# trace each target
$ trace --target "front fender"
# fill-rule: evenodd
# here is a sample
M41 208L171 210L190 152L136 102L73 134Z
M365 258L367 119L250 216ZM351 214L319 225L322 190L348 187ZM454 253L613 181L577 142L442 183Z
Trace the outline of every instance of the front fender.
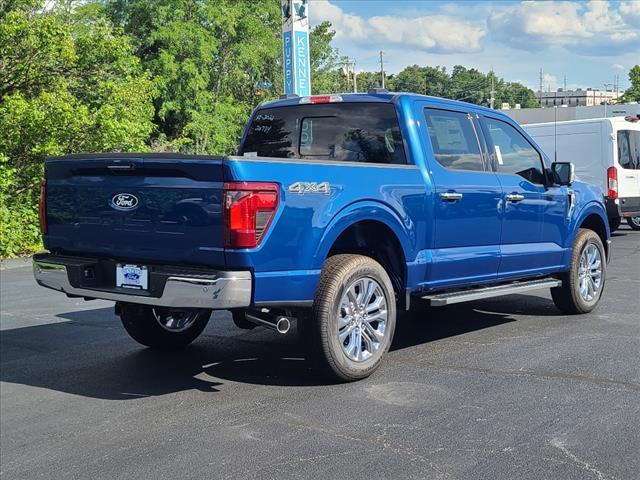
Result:
M611 233L605 208L601 201L591 200L582 205L577 205L574 213L568 225L569 235L567 235L567 241L563 263L568 267L571 257L573 244L578 231L590 215L597 215L604 227L605 235L605 249L607 249L607 256L609 256L608 247L606 243L610 238Z
M331 248L340 235L353 224L363 221L375 221L383 223L393 231L402 247L405 262L414 258L414 247L416 243L416 236L415 227L411 221L406 222L410 225L405 225L398 214L393 210L383 203L369 200L354 203L347 206L335 214L325 229L314 256L316 263L315 268L321 268Z

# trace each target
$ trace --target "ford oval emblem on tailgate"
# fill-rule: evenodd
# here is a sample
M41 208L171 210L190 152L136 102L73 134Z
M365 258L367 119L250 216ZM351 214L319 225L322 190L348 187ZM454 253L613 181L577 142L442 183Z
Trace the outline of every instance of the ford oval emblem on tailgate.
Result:
M117 210L132 210L136 208L139 204L139 200L135 195L127 193L120 193L113 196L111 203L112 207Z

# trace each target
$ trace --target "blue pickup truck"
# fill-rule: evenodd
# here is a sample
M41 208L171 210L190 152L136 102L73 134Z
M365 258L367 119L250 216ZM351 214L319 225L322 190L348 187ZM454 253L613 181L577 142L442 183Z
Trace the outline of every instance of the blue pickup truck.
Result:
M284 98L263 104L254 111L244 132L237 156L225 157L149 153L72 155L47 159L40 214L46 252L34 257L34 275L39 284L79 298L113 300L124 327L135 340L150 347L171 348L189 344L204 330L212 310L231 310L235 324L243 329L261 325L286 334L293 319L313 365L338 379L348 381L366 377L378 367L393 338L398 309L407 309L416 297L437 306L549 287L555 305L565 313L586 313L595 308L603 292L611 237L600 188L575 181L571 163L553 163L515 122L498 111L455 101L376 89L367 93Z

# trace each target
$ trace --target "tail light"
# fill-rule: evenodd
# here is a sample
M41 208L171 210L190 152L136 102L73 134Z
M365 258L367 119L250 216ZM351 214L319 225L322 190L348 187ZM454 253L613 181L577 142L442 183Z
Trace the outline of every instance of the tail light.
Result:
M608 181L607 186L608 184L607 196L611 199L618 199L618 189L617 170L614 166L607 168L607 177Z
M40 228L42 234L46 235L48 230L47 225L47 215L46 211L47 197L47 185L46 180L42 180L40 188L39 208L38 208Z
M224 235L224 246L231 248L253 248L259 245L272 222L279 204L279 189L276 183L250 182L228 182L223 185Z

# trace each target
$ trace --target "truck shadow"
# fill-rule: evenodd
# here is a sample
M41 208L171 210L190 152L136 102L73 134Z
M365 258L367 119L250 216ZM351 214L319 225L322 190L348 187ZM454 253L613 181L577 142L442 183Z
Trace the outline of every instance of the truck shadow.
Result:
M58 315L66 321L1 331L0 339L0 381L37 387L94 398L120 400L168 394L188 390L216 392L232 388L227 382L293 387L322 385L328 382L312 372L304 358L305 353L294 332L283 337L262 328L246 331L235 329L225 314L215 313L203 335L189 347L179 351L156 351L139 346L127 336L111 308L77 311ZM518 295L503 303L486 301L404 313L400 315L390 355L395 351L408 348L428 348L429 342L492 327L514 321L513 316L525 309L529 315L558 315L550 301L543 298ZM523 298L529 302L528 308L522 306Z

